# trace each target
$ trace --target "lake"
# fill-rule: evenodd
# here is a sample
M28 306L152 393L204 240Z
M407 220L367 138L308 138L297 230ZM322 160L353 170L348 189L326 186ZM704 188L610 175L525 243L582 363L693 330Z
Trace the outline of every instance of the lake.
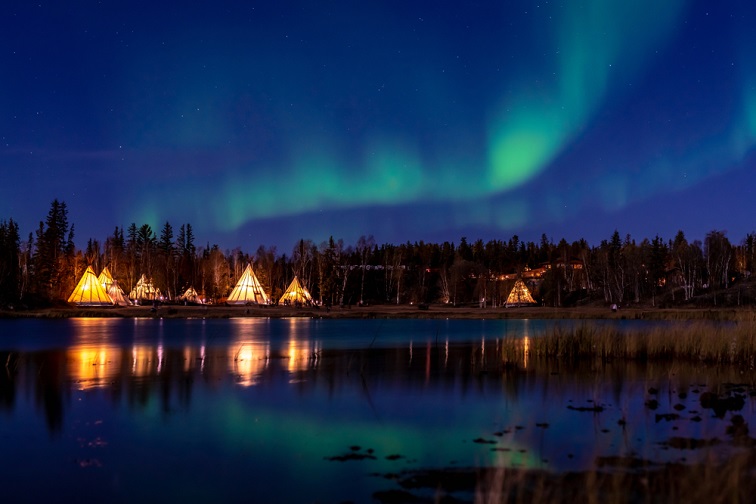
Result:
M738 370L679 364L569 363L528 359L505 363L499 350L503 337L535 338L555 325L578 325L582 321L495 320L342 320L245 318L231 319L144 319L0 320L0 424L2 491L6 502L68 501L73 502L372 502L376 492L396 489L400 475L420 469L502 466L564 471L592 469L616 457L634 457L646 460L691 462L709 457L724 457L740 448L730 438L733 415L742 415L747 425L754 416L753 377ZM724 409L714 409L700 397L711 390L741 398ZM636 331L652 324L640 321L596 321ZM704 449L691 449L689 440L722 440ZM455 497L470 500L470 493L459 492ZM432 498L432 489L417 492Z

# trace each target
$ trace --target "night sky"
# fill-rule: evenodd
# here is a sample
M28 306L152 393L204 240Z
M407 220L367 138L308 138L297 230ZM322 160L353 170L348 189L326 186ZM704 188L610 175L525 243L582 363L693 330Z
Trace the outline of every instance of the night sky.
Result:
M525 240L586 238L592 245L618 231L624 236L672 238L679 228L691 239L702 239L709 230L725 230L734 243L755 229L756 61L756 4L749 1L616 0L514 1L320 1L62 2L6 1L0 17L0 220L14 218L25 237L44 218L54 197L67 203L79 247L90 237L103 241L118 226L149 223L158 234L164 222L192 224L198 241L252 250L265 243L287 253L299 237L319 242L331 235L353 245L360 235L374 235L377 242L509 239L515 233Z

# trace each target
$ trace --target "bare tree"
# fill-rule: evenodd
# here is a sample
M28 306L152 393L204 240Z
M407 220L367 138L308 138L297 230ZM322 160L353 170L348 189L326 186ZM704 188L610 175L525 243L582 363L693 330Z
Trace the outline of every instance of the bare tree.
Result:
M697 240L689 244L682 231L678 231L672 246L672 251L677 267L679 268L685 300L689 300L693 297L696 286L700 280L703 261L703 256L700 244Z
M704 253L708 275L709 285L713 288L728 288L729 284L729 274L733 257L733 248L726 236L726 232L713 230L707 234L704 243Z
M359 301L360 305L364 304L364 288L366 267L370 253L375 245L375 241L372 235L366 237L363 235L358 239L357 246L357 251L360 258L361 273L360 293L360 297Z

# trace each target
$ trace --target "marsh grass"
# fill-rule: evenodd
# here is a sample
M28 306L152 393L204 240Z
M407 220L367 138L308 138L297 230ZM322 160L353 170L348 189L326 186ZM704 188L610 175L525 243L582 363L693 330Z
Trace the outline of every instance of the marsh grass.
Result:
M756 320L742 320L737 322L715 323L707 321L686 322L637 331L624 331L611 327L592 324L582 324L573 328L556 327L544 335L525 339L518 337L504 338L502 345L502 356L506 362L517 362L529 358L553 358L569 360L597 359L606 361L619 359L645 361L666 361L681 360L700 363L737 365L752 368L756 367Z
M473 502L477 504L553 504L569 502L574 503L608 504L681 502L686 504L735 503L752 502L756 487L756 479L752 477L755 456L746 450L722 462L712 456L710 460L696 464L659 464L631 457L616 460L614 466L608 469L558 473L543 470L506 467L466 468L409 471L395 476L403 489L400 493L378 492L374 495L380 502ZM430 491L434 494L433 498L425 499L419 495ZM472 499L465 498L464 493L469 493Z
M590 471L555 474L543 471L502 468L491 469L479 475L474 502L478 504L501 503L521 504L537 502L545 504L568 502L619 504L624 503L652 503L683 502L687 504L706 503L729 503L752 502L756 486L756 481L752 476L755 457L749 453L741 453L724 462L712 461L692 465L676 464L652 465L635 470Z

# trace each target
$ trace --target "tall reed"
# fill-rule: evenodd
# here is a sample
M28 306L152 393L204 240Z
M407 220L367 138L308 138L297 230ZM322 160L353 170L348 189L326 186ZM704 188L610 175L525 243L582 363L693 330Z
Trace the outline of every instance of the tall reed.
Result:
M751 367L756 366L756 321L742 321L716 324L708 322L694 322L675 324L642 331L622 331L615 328L586 323L572 328L556 327L544 335L530 338L526 341L518 337L505 338L502 344L502 355L505 361L511 362L526 358L543 357L573 360L580 359L623 359L648 361L677 360L715 364L730 364Z
M711 460L697 464L652 464L636 469L597 470L559 474L550 473L546 471L505 468L492 468L484 474L479 474L474 500L476 504L510 503L521 504L536 502L543 504L571 502L600 503L604 504L684 502L688 504L730 503L751 502L756 488L756 481L752 476L754 457L749 453L740 453L724 461Z

